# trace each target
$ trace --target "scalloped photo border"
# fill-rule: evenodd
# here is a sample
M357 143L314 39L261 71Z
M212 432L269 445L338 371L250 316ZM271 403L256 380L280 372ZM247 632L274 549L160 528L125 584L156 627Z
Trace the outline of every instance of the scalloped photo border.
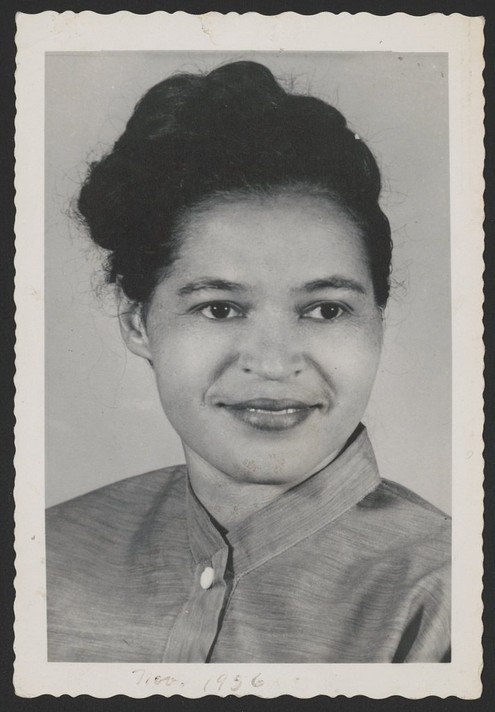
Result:
M204 15L157 12L144 16L122 11L111 15L48 11L35 15L17 14L17 35L15 173L16 205L16 344L15 515L15 663L14 682L17 696L30 697L41 695L89 695L103 699L120 693L135 698L180 695L193 699L207 695L255 695L269 699L286 693L304 699L318 695L381 698L396 694L413 700L431 695L471 699L481 696L482 645L483 419L483 161L483 19L458 14L415 16L399 13L383 17L365 13L303 16L290 12L275 16L208 13ZM453 567L452 662L439 664L126 664L59 663L47 661L44 507L45 503L44 268L44 180L45 54L50 53L177 51L201 51L443 52L449 55L449 111L452 304L452 464Z

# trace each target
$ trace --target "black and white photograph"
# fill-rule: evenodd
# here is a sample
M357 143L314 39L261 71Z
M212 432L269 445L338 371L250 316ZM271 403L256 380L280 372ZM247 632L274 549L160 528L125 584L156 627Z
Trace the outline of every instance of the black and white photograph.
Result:
M358 43L366 17L325 16L294 41L289 31L298 18L243 16L246 42L232 41L241 18L205 16L200 33L196 17L159 13L167 41L157 44L159 19L84 14L56 34L56 12L20 19L25 56L18 38L18 245L17 288L19 338L16 515L19 560L16 603L17 681L38 694L220 695L349 694L423 696L427 694L477 696L481 655L482 393L481 293L482 255L482 25L478 18L436 16L423 26L406 16L383 18L381 31ZM43 76L42 87L34 92L24 55ZM43 52L28 45L30 30L47 34ZM22 478L38 454L44 463L41 476ZM41 121L36 140L30 135L30 102ZM25 664L41 664L38 680L26 682ZM44 186L35 205L29 205L29 182ZM472 43L472 66L466 72L462 42ZM23 415L29 375L33 406ZM26 619L36 577L39 595ZM331 676L343 675L336 689Z

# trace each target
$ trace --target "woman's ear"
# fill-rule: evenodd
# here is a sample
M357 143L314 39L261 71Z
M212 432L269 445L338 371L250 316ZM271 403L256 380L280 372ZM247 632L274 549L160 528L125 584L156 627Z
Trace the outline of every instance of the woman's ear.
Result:
M151 362L151 356L148 337L144 320L141 314L141 310L138 306L128 304L124 307L122 304L119 313L119 321L122 338L131 352Z

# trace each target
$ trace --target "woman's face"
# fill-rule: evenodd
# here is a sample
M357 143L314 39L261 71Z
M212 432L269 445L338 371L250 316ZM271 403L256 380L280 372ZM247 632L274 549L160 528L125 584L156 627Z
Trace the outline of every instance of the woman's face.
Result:
M152 361L161 401L170 421L182 440L187 457L200 459L237 481L295 485L337 455L362 418L375 377L382 341L382 314L375 302L372 282L358 228L327 198L286 194L268 198L246 197L216 201L191 213L181 228L182 244L177 261L154 292L143 328L126 333L129 348Z

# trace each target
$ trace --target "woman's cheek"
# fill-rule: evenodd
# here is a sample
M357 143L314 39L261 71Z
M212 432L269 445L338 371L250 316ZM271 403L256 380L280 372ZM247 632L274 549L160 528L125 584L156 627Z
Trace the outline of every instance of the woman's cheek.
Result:
M170 334L168 338L164 340L159 350L159 356L153 363L162 401L166 398L174 398L180 401L197 401L201 399L217 373L221 370L222 364L225 360L225 352L222 348L220 339L202 337L194 333L187 333L178 335ZM171 407L170 403L166 403L167 407Z
M346 330L336 335L327 349L327 371L334 382L335 387L343 396L354 393L358 400L367 400L375 378L381 354L382 340L382 320L372 319L360 323L348 324Z

